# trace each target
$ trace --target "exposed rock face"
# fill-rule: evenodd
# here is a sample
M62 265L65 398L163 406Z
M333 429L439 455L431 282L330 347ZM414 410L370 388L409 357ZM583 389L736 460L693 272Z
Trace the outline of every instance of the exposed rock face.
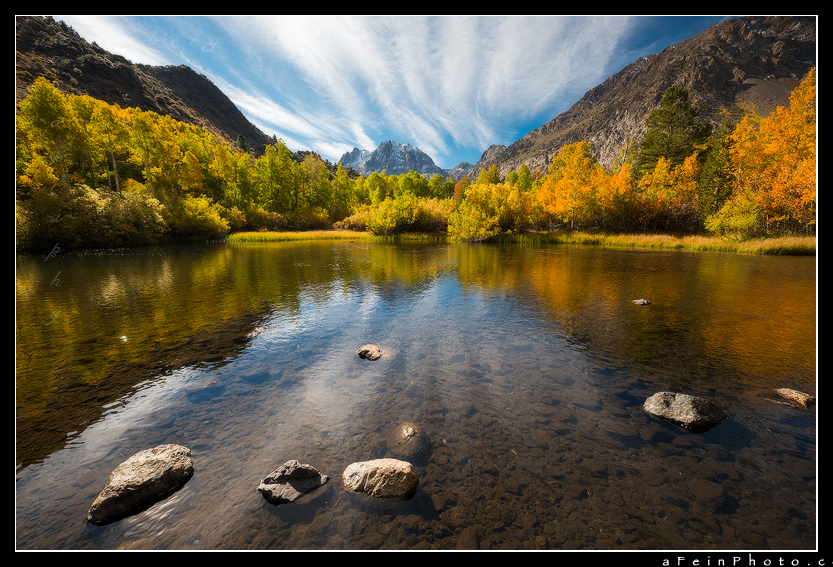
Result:
M476 177L479 171L496 163L503 176L525 162L532 172L537 166L546 174L551 160L562 146L582 141L590 142L593 155L602 165L611 166L626 142L640 140L645 131L645 120L658 105L667 89L674 84L686 88L693 106L699 110L701 119L718 127L728 112L738 114L738 104L752 103L764 117L778 106L788 106L790 94L816 63L816 17L766 17L752 16L725 20L689 39L670 46L659 53L637 60L589 91L568 110L508 146L492 146L484 152L469 175Z
M464 161L459 164L450 170L446 170L446 175L456 180L460 180L461 179L472 171L474 167L474 165L468 162Z
M180 487L192 477L193 469L190 449L179 445L167 444L136 453L117 467L110 475L108 483L92 504L86 521L95 524L106 524L127 515L136 509L150 504Z
M413 496L418 484L418 478L411 463L395 459L386 458L350 464L342 474L343 482L346 489L356 492L363 492L371 496L381 498L394 498L407 499Z
M787 388L775 389L778 394L796 404L804 409L808 409L810 405L815 404L815 397L803 392Z
M18 100L22 100L37 76L47 76L63 92L70 94L84 94L124 108L135 107L171 117L184 122L205 128L232 143L236 141L238 135L243 134L249 146L260 152L273 140L249 121L229 98L206 77L185 66L155 66L136 64L119 55L110 53L95 44L90 44L71 28L49 17L31 16L17 16L16 21L16 86Z
M357 350L357 354L360 358L373 361L378 359L382 356L382 352L381 348L377 345L372 344L368 344L361 347Z
M380 172L384 171L389 175L398 175L414 171L429 176L436 174L447 175L446 171L434 164L432 158L417 148L408 144L402 144L392 141L384 141L376 150L370 151L355 148L349 152L345 153L339 161L346 167L350 167L365 176L373 172Z
M302 464L296 460L289 460L261 480L258 491L262 493L265 499L271 503L277 505L294 501L302 496L315 490L329 481L328 475L322 475L315 468L308 464Z
M648 398L643 405L644 411L650 415L673 423L687 430L698 432L706 431L729 417L719 406L707 400L686 394L667 392L659 392Z

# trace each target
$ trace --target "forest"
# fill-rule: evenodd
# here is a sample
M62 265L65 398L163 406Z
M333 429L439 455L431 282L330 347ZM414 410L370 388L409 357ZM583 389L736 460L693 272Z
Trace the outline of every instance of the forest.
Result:
M335 228L389 236L407 232L441 233L459 241L485 241L535 231L601 231L619 233L704 233L736 239L775 235L816 234L816 83L815 68L791 95L789 107L780 107L765 117L748 108L741 119L713 129L701 121L684 88L671 87L646 122L645 138L625 143L615 164L605 168L594 159L588 141L563 146L545 171L522 166L502 177L496 166L457 180L440 175L371 173L367 176L350 176L339 163L333 174L319 155L308 153L299 161L280 139L255 156L242 139L232 144L203 129L152 112L112 105L88 96L63 94L45 78L38 78L20 104L16 122L16 240L18 249L123 247L147 245L192 238L222 238L241 231L298 231Z

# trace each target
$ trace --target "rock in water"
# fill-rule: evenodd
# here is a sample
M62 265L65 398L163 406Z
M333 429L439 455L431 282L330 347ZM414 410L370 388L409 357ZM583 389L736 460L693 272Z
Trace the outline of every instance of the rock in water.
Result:
M417 466L425 466L427 463L431 454L432 446L429 438L426 433L418 429L416 425L410 422L406 422L398 426L394 431L388 447L395 457L408 461Z
M645 412L657 418L669 421L685 429L697 432L705 431L718 424L729 417L722 409L710 401L689 395L669 392L659 392L648 398L642 406Z
M633 300L633 303L640 306L646 306L651 304L652 303L648 300L643 298L644 299L641 299Z
M357 350L357 354L360 358L368 360L376 360L382 356L382 352L379 346L373 344L369 344L363 346Z
M179 488L193 476L193 468L190 449L179 445L167 444L136 453L118 466L110 475L108 483L92 504L87 517L87 522L99 525L108 523L127 515L136 509L150 504Z
M411 463L395 459L384 458L369 461L352 463L345 470L342 475L343 482L346 489L356 492L363 492L371 496L381 498L394 498L407 499L413 497L418 484L418 478Z
M790 400L804 409L808 409L810 405L815 404L815 397L805 393L793 389L785 388L776 389L776 392L783 397Z
M302 464L296 460L290 460L279 467L262 480L257 490L262 493L265 499L271 503L277 505L294 501L302 496L315 490L327 482L329 477L321 474L313 467L307 464Z

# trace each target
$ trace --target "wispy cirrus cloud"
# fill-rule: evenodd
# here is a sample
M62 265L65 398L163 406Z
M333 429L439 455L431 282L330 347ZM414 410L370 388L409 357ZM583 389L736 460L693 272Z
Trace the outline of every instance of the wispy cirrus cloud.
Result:
M386 139L415 144L446 168L456 165L464 154L472 162L492 143L507 144L563 112L591 88L651 48L669 43L675 29L692 20L677 18L538 16L439 16L435 17L365 16L263 16L55 17L67 19L83 37L136 62L152 64L186 64L209 77L260 128L281 138L295 149L312 149L335 161L355 146L370 150Z

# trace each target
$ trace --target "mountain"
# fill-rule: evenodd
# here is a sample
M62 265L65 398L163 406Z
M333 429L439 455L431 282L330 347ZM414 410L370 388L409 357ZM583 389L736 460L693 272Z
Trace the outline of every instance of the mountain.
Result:
M700 117L716 127L728 116L739 116L739 108L753 104L764 117L778 106L788 106L790 93L816 64L816 17L743 17L725 20L689 39L670 46L659 53L637 60L589 91L568 110L508 146L494 145L485 151L473 168L473 174L496 163L503 176L525 163L533 170L538 166L545 173L552 158L562 146L580 141L590 142L594 157L605 166L612 165L625 142L640 140L645 132L645 121L670 86L677 85L688 90L690 102L700 111Z
M206 77L185 66L155 66L134 64L122 56L112 54L80 37L71 27L50 17L30 16L16 16L16 84L17 100L22 100L37 76L46 76L65 94L84 94L124 108L135 107L171 117L187 123L203 127L231 143L236 142L239 135L243 135L248 146L261 154L265 145L275 141L252 124L220 89Z
M396 175L407 173L412 170L430 177L435 174L449 176L448 171L436 166L430 156L410 144L402 144L389 140L380 144L378 148L372 151L355 148L351 151L344 154L339 161L346 167L350 167L359 173L366 176L373 172L380 172L384 171L389 175Z

